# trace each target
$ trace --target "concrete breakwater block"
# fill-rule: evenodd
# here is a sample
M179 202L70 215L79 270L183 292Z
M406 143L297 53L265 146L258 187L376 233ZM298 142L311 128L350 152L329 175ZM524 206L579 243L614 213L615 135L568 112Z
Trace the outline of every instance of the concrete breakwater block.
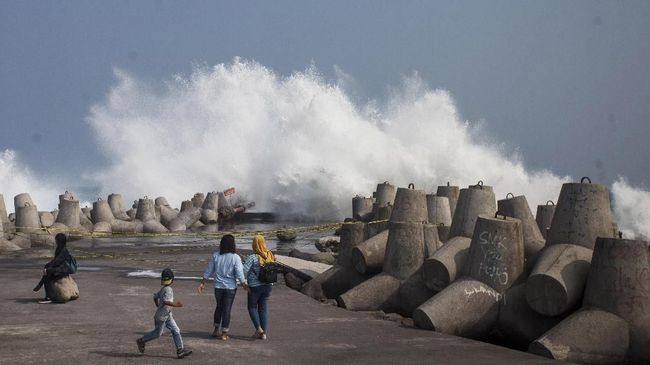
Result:
M108 195L108 202L112 212L115 219L125 220L129 220L130 218L126 213L124 209L123 197L119 194L112 193Z
M394 205L395 198L396 192L395 186L391 185L388 181L378 184L375 193L373 194L377 205L376 207L379 208L385 207L389 205Z
M377 273L382 270L388 237L388 230L384 230L384 231L362 242L352 249L352 264L357 271L362 274Z
M180 212L177 217L171 220L168 227L170 231L179 231L184 232L196 222L200 219L201 215L201 209L197 207L190 207L185 210Z
M373 199L357 195L352 200L352 214L353 219L366 222L372 220L373 216Z
M26 205L27 204L31 206L35 205L31 198L30 194L28 193L20 193L14 197L14 207L21 207Z
M549 200L545 205L538 205L536 213L536 222L541 233L545 240L547 237L548 230L550 228L555 211L555 205L553 201Z
M72 278L71 276L67 275L53 282L45 284L45 288L46 294L53 302L60 303L64 303L69 301L78 299L80 294L77 284Z
M306 253L301 251L297 249L292 249L289 254L290 257L293 257L308 261L324 263L330 265L334 265L337 259L330 253L321 252L315 253Z
M441 291L416 309L413 313L414 322L419 327L471 338L483 337L496 328L499 303L507 289L517 282L524 271L524 250L521 220L503 216L493 216L480 215L477 220L464 270L465 276Z
M41 225L37 207L28 202L25 202L24 205L15 207L16 212L15 217L16 232L27 233L35 232L40 231Z
M526 296L528 303L532 309L541 314L548 316L557 316L577 308L581 302L593 253L591 249L576 245L568 244L555 244L546 248L538 259L527 281Z
M93 203L93 208L91 212L91 219L95 224L100 222L111 223L115 218L115 217L109 203L106 201L100 199Z
M456 281L421 305L413 313L413 319L416 325L421 328L469 338L481 338L487 335L494 327L497 321L499 302L503 295L481 282L467 276Z
M138 200L137 204L137 208L135 218L143 222L147 222L151 220L157 220L156 214L155 207L153 199L149 199L146 195L145 197Z
M53 225L55 221L54 215L50 212L39 212L39 219L42 227L47 228Z
M570 316L531 344L529 351L541 355L561 360L592 363L620 363L645 364L650 363L650 252L646 241L606 238L597 238L587 282L582 309Z
M63 224L69 228L74 229L81 227L80 222L80 215L81 213L79 201L75 198L73 194L67 191L63 194L59 195L59 212L57 216L56 222Z
M422 190L415 190L414 185L410 184L411 188L398 188L395 197L395 201L390 219L393 222L427 222L428 220L426 193Z
M459 236L468 237L472 237L476 221L479 214L495 215L496 209L496 201L494 193L490 187L478 184L465 189L461 189L456 208L450 229L449 239Z
M436 294L437 292L430 289L425 285L422 274L422 270L420 269L410 276L409 278L402 282L399 288L397 305L399 313L407 317L412 317L413 311Z
M436 196L441 197L447 197L449 201L450 213L452 218L454 216L457 204L459 198L460 190L458 186L451 186L448 182L446 186L437 186Z
M466 237L460 236L451 239L443 245L430 257L423 262L422 274L425 285L430 289L437 292L442 290L457 278L461 276L463 268L467 259L470 245L472 240Z
M363 282L339 296L337 300L340 307L350 310L359 311L368 311L381 310L388 311L396 309L401 282L393 276L385 273L381 273Z
M497 327L499 335L508 343L514 347L521 350L526 350L531 343L560 322L566 316L557 316L553 317L545 316L536 312L530 308L527 302L526 297L525 283L521 283L510 288L504 293L504 300L499 302L499 311Z
M583 309L574 313L547 332L529 346L529 352L539 355L563 361L592 364L625 364L625 357L630 341L628 324L621 318L607 311L596 309Z
M383 266L383 272L391 275L400 280L405 280L420 268L425 258L425 249L423 223L405 222L391 222L389 225L389 232Z
M592 249L595 244L597 237L615 237L613 221L608 188L604 185L580 182L582 183L563 183L547 239L547 245L570 243Z
M439 196L432 194L428 194L426 197L427 206L428 222L435 225L450 226L452 221L451 210L450 211L449 198L447 197Z
M191 199L191 201L193 206L198 208L202 207L203 204L205 199L205 195L202 193L197 192L194 195Z
M163 225L163 224L156 220L150 220L143 223L143 232L146 233L162 233L170 231Z
M516 218L520 220L522 224L525 254L525 257L527 261L535 256L545 245L545 240L537 225L537 224L525 196L512 196L512 197L500 200L497 202L498 210L507 216ZM508 194L509 196L513 194Z

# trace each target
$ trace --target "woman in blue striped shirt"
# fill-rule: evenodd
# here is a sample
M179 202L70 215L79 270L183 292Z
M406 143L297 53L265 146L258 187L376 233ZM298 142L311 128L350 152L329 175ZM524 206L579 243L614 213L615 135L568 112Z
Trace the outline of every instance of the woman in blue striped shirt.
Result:
M268 319L267 301L271 294L272 284L268 284L261 282L258 278L260 267L264 265L273 263L275 259L271 251L267 247L263 235L256 235L253 240L252 246L254 253L248 256L245 261L243 266L249 287L248 294L248 309L250 317L256 330L253 337L265 340L267 339L266 335Z

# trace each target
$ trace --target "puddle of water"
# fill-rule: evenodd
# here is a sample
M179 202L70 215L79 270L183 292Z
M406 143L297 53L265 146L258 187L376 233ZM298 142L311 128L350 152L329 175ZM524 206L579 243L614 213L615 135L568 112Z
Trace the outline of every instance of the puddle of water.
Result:
M76 269L79 271L101 271L102 269L98 267L92 267L80 266Z
M138 270L131 272L127 273L127 277L134 278L152 278L159 279L161 275L159 271L147 270ZM175 276L174 280L199 280L203 277L187 276ZM213 279L208 279L211 280Z

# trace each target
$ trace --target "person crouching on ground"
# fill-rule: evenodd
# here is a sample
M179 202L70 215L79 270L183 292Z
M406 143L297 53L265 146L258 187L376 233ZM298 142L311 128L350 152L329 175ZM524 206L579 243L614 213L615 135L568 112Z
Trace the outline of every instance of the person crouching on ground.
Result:
M73 270L68 263L72 262L73 258L66 247L67 237L64 233L58 233L55 237L56 246L54 258L44 266L42 278L33 290L34 292L38 292L43 285L45 285L45 298L38 302L42 304L51 303L51 295L47 292L49 285L47 285L73 273ZM74 270L76 270L76 260L74 264L75 265Z
M271 294L272 288L272 284L263 282L259 280L259 276L260 268L264 265L275 263L275 259L271 251L267 248L265 240L262 235L256 235L253 239L252 247L254 252L246 258L243 265L245 274L248 281L249 289L247 298L249 315L255 328L255 334L251 337L265 340L267 339L268 319L268 315L267 302Z
M173 291L171 287L174 280L174 275L171 269L167 268L162 271L161 278L161 282L162 288L152 296L157 309L154 316L154 321L155 327L152 331L147 333L142 337L136 340L139 352L144 354L145 348L145 343L161 336L165 327L169 329L172 335L177 351L177 357L182 358L191 354L193 352L184 348L180 330L174 319L171 311L171 307L182 307L183 305L179 300L174 301Z
M246 281L243 272L243 267L241 259L236 253L235 237L229 234L223 236L220 242L219 251L213 253L198 288L199 293L203 292L205 282L209 277L214 277L214 293L216 301L216 307L214 313L214 330L211 336L223 340L229 340L228 335L231 317L231 310L237 290L237 278L244 289L248 289Z

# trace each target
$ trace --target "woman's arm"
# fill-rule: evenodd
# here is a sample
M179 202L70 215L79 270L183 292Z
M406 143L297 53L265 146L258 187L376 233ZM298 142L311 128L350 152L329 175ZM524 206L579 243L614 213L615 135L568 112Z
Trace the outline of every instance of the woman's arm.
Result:
M208 278L214 275L216 277L214 274L215 265L214 261L215 261L214 253L210 259L207 267L204 273L199 285L198 290L199 293L202 293L204 288L205 282Z
M250 254L246 259L243 264L243 270L245 277L248 277L250 271L254 262L254 254Z

